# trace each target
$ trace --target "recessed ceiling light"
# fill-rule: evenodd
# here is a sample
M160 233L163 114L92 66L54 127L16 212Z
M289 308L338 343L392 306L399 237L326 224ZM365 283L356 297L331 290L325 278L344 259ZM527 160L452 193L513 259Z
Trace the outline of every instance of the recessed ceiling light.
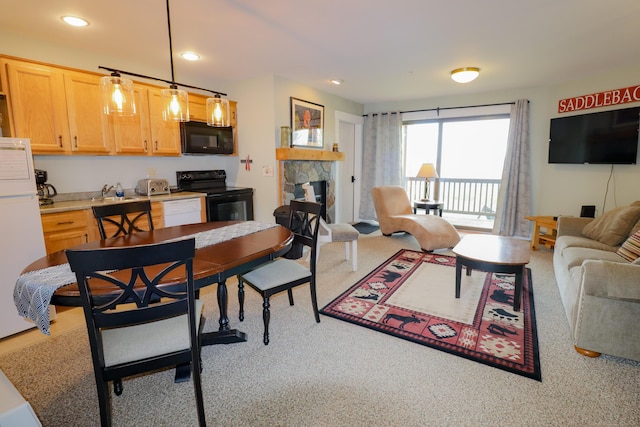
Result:
M331 82L331 83L335 85L341 85L344 81L341 79L333 79L329 81Z
M455 81L459 83L467 83L472 81L478 77L480 69L476 67L465 67L463 68L459 68L451 71L451 78Z
M81 27L88 26L89 22L84 19L78 17L72 16L64 16L60 18L69 25L77 27Z
M200 59L200 55L194 52L188 51L189 52L184 52L180 54L182 58L183 58L190 61L195 61Z

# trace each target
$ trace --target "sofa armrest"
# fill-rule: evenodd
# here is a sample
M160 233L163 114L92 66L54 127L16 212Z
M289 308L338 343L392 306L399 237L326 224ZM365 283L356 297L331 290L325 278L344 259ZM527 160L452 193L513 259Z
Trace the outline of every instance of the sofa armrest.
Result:
M632 301L640 303L640 265L627 263L596 260L585 260L582 265L584 270L583 277L584 282L583 289L586 295L597 297Z
M571 216L559 216L557 220L557 236L582 236L582 229L589 223L594 219L592 218L579 217Z

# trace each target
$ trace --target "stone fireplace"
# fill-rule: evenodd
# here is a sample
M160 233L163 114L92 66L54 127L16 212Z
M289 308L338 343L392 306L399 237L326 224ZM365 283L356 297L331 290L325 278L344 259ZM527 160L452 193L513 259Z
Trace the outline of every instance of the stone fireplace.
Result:
M327 161L288 160L282 162L281 167L282 196L283 204L288 204L290 200L304 198L304 194L300 195L300 185L309 182L313 183L315 190L316 196L325 197L326 217L326 223L332 223L335 216L335 185L336 171L335 162ZM318 191L318 185L324 186L326 192Z

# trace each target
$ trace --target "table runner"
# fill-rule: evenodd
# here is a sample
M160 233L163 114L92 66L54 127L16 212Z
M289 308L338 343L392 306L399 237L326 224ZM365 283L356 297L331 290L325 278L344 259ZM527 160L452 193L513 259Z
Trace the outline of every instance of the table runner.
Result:
M71 271L69 263L63 264L25 273L18 278L13 293L14 303L20 316L31 319L44 334L50 335L49 305L52 297L56 290L63 286L76 282L75 274ZM261 231L277 226L278 224L261 223L254 221L246 221L215 229L196 233L165 241L169 242L195 238L195 248L198 249L235 238Z

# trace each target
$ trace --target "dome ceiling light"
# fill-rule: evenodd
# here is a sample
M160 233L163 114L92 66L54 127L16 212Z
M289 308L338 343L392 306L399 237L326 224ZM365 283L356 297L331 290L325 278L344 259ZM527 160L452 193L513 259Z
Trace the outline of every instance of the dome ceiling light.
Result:
M451 78L455 81L459 83L467 83L472 81L478 77L480 69L476 67L465 67L463 68L454 69L451 73Z

